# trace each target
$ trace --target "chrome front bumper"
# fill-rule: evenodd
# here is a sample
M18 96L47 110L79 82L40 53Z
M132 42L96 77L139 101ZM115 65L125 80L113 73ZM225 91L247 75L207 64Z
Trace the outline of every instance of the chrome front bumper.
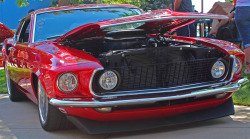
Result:
M66 107L73 107L92 108L105 107L122 106L135 105L148 104L152 104L159 101L174 100L192 97L202 97L219 94L227 92L233 92L237 91L248 82L248 79L244 78L242 78L236 82L231 84L218 87L215 88L205 89L200 90L191 92L192 93L178 95L172 96L157 97L151 98L139 98L135 99L119 100L110 100L102 101L98 99L93 98L93 101L81 101L65 100L53 99L55 98L50 99L50 104L55 106Z

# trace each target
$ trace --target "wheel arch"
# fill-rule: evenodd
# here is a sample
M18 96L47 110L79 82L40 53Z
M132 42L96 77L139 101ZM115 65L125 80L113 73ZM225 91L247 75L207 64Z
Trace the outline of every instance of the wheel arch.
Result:
M35 97L37 98L38 96L37 97L38 91L38 76L34 73L32 73L32 85Z
M45 83L46 85L43 75L45 73L41 73L43 70L43 72L48 70L44 69L38 69L40 70L32 71L31 74L31 83L33 96L34 96L32 100L33 100L33 102L37 103L38 95L38 81L40 81L45 90L45 92L48 94L46 95L50 95L46 92L48 92Z

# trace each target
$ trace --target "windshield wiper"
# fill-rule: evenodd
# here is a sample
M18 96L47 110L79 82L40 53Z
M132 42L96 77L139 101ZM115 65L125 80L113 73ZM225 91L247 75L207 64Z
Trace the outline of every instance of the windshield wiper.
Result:
M56 36L51 36L47 38L47 40L56 39L60 37L61 36L63 35L54 35Z

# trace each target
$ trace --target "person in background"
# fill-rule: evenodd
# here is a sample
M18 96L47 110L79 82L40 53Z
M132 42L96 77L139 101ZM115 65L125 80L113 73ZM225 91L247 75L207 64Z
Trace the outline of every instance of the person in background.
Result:
M184 12L193 12L192 4L191 0L171 0L172 4L172 9L173 11ZM190 24L186 26L180 28L176 30L178 36L185 36L192 37L196 37L196 31L193 23L191 24Z
M233 13L229 13L228 15L228 19L221 20L217 25L212 27L211 31L209 33L210 37L209 35L209 38L216 38L216 36L218 32L219 28L223 26L229 22L234 22L230 19L232 19L234 15ZM218 23L218 20L217 21Z
M245 73L249 74L250 72L250 0L234 0L234 5L236 9L235 10L235 16L234 14L236 26L239 32L240 36L242 40L242 45L244 49L245 55L246 66Z
M208 11L208 13L215 14L225 15L229 17L230 18L228 19L221 20L215 19L213 19L212 25L212 29L210 31L208 36L206 37L211 38L216 38L218 34L218 30L222 27L226 26L228 24L232 24L236 29L235 23L230 21L229 19L231 19L234 15L232 11L234 9L234 5L228 2L216 2L212 5L214 6ZM220 31L219 33L221 33Z

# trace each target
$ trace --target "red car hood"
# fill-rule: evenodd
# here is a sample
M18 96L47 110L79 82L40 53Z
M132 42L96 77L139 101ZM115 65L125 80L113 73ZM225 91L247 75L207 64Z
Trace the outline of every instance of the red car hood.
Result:
M194 13L174 12L168 9L161 9L163 10L158 10L149 12L139 15L120 18L109 20L93 23L83 25L74 29L63 35L56 40L58 42L68 40L75 40L87 37L88 36L93 33L95 33L98 37L98 35L103 34L103 30L109 27L111 27L128 24L141 23L145 23L141 26L137 28L143 29L149 33L163 33L170 32L185 25L190 24L194 22L199 19L226 19L229 17L222 15L208 14Z
M14 36L13 32L3 24L1 22L0 25L0 43L4 41L6 38L10 38Z

